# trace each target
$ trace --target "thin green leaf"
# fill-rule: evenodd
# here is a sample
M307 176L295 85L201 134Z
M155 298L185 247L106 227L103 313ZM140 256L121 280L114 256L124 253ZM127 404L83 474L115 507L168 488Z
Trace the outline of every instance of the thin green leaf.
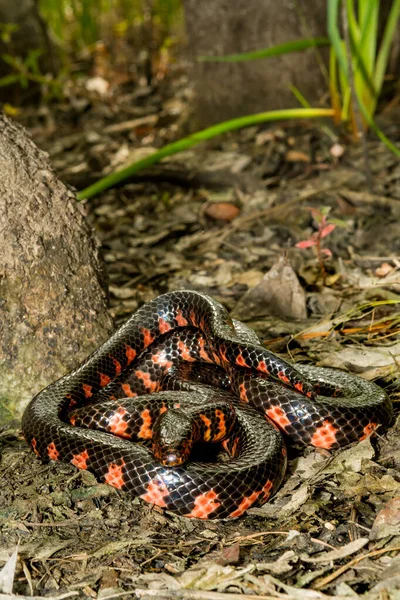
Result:
M364 0L359 3L360 21L360 25L356 20L353 0L347 0L347 11L349 27L349 33L353 66L354 80L355 86L358 90L360 95L369 106L373 101L377 94L372 78L374 66L376 46L377 23L378 19L378 4L375 2L367 2L368 6L363 10L365 6Z
M218 56L202 56L197 59L200 62L237 62L257 60L271 57L305 50L309 48L320 46L329 46L330 42L328 38L312 38L310 39L303 39L281 44L271 47L258 50L252 52L240 53L230 55Z
M369 112L360 98L358 99L359 106L362 114L369 126L386 146L390 150L396 155L400 157L400 149L391 142L380 129L376 124Z
M20 74L10 74L0 78L0 87L4 87L10 85L14 83L19 82L20 78Z
M379 92L382 86L383 80L386 70L390 51L396 31L400 15L400 0L394 0L386 25L378 55L376 60L374 78L375 87Z
M296 109L278 110L240 117L232 120L226 121L202 130L165 146L151 155L134 163L123 169L105 177L77 194L77 198L81 200L90 198L116 185L130 177L134 174L143 169L155 164L165 157L170 156L192 147L206 140L208 140L227 132L266 122L271 122L292 119L306 119L315 118L332 117L335 112L331 109L316 109L318 108L306 109L300 108Z
M364 66L370 78L372 76L375 63L378 25L379 19L379 2L368 0L359 0L359 17L361 35L359 47L359 52L362 57Z
M290 89L291 91L301 105L305 108L311 108L310 104L297 87L291 84Z
M334 120L335 124L339 124L341 117L341 109L342 111L340 92L339 93L337 74L337 64L336 55L333 46L331 46L330 53L329 76L330 77L329 84L329 89L331 97L331 105L335 112Z
M341 0L329 0L327 3L327 25L329 38L334 48L337 60L342 71L345 79L348 80L348 66L347 59L340 35L338 24L339 4Z
M15 57L9 54L1 54L1 59L5 62L11 66L15 66L19 63L21 62L18 57Z

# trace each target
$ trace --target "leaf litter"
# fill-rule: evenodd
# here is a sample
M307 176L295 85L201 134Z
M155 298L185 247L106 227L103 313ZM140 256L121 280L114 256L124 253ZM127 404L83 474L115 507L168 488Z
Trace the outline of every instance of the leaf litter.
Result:
M339 153L316 123L252 128L222 137L215 144L177 155L136 176L126 184L84 204L101 241L109 279L110 307L118 325L142 303L165 291L183 288L197 289L211 294L252 327L270 349L292 360L342 368L376 380L398 401L400 276L399 271L400 172L395 158L376 140L368 143L373 162L374 193L366 189L361 148L341 144ZM0 600L26 597L137 598L216 600L365 598L369 600L394 599L400 596L400 438L399 422L387 433L337 452L290 448L288 472L283 485L271 502L229 522L203 522L177 517L96 482L92 475L61 464L42 465L27 449L17 427L8 425L0 434L2 483L0 494ZM39 146L47 150L60 177L79 188L178 137L178 132L187 119L191 95L185 75L179 72L135 101L135 92L124 94L110 113L110 107L84 98L85 110L74 109L73 124L58 117L66 112L62 105L52 107L54 122L61 122L57 138L27 110L21 118ZM323 231L324 273L315 250L318 228L310 209L330 208L329 217L346 223ZM303 240L313 240L305 249Z

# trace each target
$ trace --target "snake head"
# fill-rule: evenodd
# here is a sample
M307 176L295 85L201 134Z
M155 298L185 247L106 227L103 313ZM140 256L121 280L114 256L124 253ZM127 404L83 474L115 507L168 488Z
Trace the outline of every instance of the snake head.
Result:
M198 440L198 435L197 426L193 419L179 410L171 409L160 415L153 427L152 449L156 459L164 466L169 467L173 467L181 465L187 461L194 443Z

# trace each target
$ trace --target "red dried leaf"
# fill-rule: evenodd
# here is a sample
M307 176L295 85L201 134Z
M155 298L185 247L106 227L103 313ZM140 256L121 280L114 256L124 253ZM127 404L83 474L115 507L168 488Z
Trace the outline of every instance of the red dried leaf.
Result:
M323 227L320 234L321 239L325 237L331 233L336 227L336 225L332 223Z
M299 248L308 248L314 246L316 246L317 243L316 240L310 239L309 240L305 240L297 243L294 245Z

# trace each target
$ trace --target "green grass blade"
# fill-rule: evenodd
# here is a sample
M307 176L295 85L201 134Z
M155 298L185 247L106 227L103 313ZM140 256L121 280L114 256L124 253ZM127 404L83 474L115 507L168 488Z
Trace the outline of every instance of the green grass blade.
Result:
M300 104L305 108L311 108L311 106L307 99L304 96L296 86L292 85L291 84L290 89L291 91Z
M350 33L352 36L356 45L358 46L361 37L360 28L357 19L354 6L354 0L347 0L347 15Z
M306 39L298 40L255 51L222 56L202 56L197 59L200 62L236 62L257 60L304 50L314 47L321 46L327 46L331 43L328 38L312 38Z
M360 27L361 35L360 43L358 49L363 61L363 64L369 77L371 78L373 73L375 63L379 15L379 1L359 0Z
M331 105L334 110L334 123L337 125L341 122L342 110L341 98L338 86L337 65L336 55L333 46L331 46L330 53L329 76L329 88L331 99Z
M349 71L346 54L341 38L338 26L338 15L340 0L328 0L327 5L327 21L328 35L332 45L334 48L336 56L339 66L344 78L348 81L348 73Z
M380 129L376 124L368 110L360 98L357 98L360 110L368 125L375 133L380 140L385 144L388 149L392 151L395 155L400 157L400 149L391 142Z
M202 142L213 138L224 133L266 122L269 122L292 119L305 119L329 117L333 117L334 111L331 109L324 109L312 108L308 109L300 108L298 109L290 109L265 112L241 117L220 123L202 130L165 146L153 154L101 179L94 184L86 188L77 194L78 200L88 199L118 184L139 171L152 165L164 158L188 149Z
M376 89L373 80L373 75L375 67L379 14L379 1L369 2L371 1L360 0L359 4L360 24L361 36L359 45L353 50L354 58L353 62L354 66L354 72L355 86L367 109L372 116L379 92Z
M375 88L380 92L382 85L384 76L386 71L390 50L399 20L400 14L400 0L394 0L391 9L385 28L381 44L376 61L375 67L374 80Z

